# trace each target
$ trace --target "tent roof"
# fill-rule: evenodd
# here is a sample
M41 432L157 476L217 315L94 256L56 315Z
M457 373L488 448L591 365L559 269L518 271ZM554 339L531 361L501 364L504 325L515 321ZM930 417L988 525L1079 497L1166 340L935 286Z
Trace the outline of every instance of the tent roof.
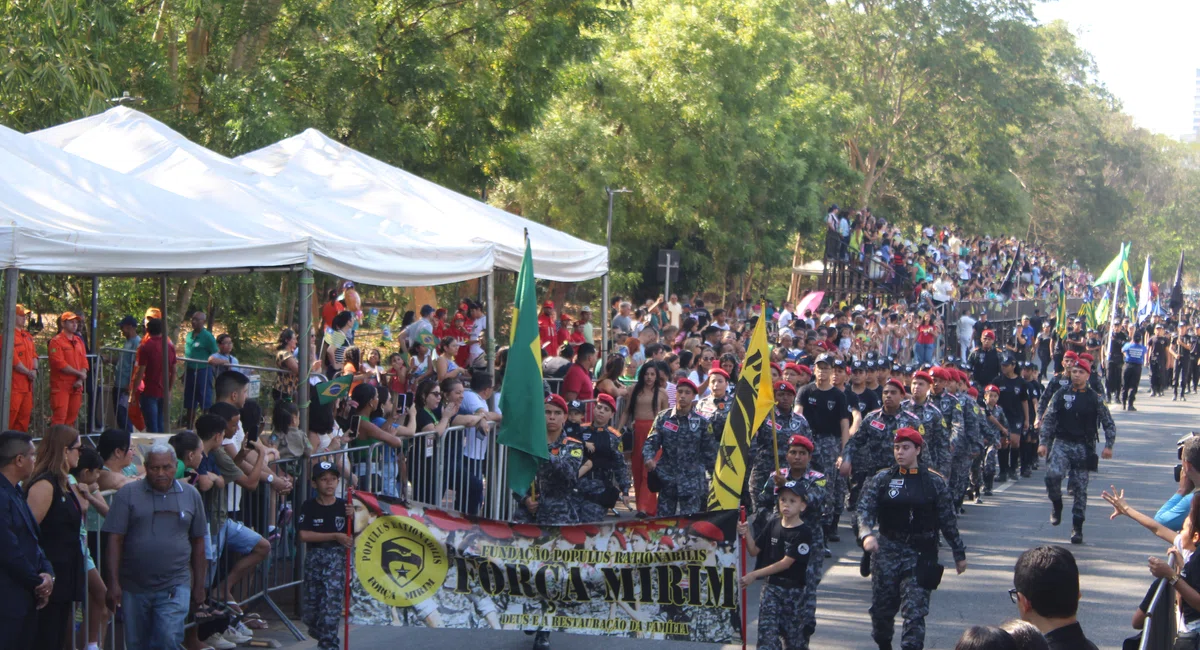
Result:
M179 271L237 270L251 266L286 266L304 263L306 243L298 236L286 237L260 227L230 228L227 224L247 221L247 216L231 212L218 219L206 203L181 197L67 153L12 130L0 126L0 240L0 265L36 272L118 275Z
M375 286L428 286L465 280L489 274L495 262L490 244L470 241L321 199L311 199L278 182L192 142L155 119L132 109L117 107L107 112L34 133L31 137L180 196L205 201L217 207L211 219L230 231L263 229L279 240L301 238L306 244L306 258L314 269ZM245 259L242 265L265 266L252 259ZM194 231L194 223L183 224Z
M460 194L347 147L311 128L301 134L235 159L246 166L282 181L310 196L322 196L366 212L388 215L403 223L438 229L444 238L460 238L469 233L474 241L495 244L496 267L514 271L519 270L525 248L524 233L527 229L532 245L535 276L545 279L574 282L599 277L608 271L607 249Z

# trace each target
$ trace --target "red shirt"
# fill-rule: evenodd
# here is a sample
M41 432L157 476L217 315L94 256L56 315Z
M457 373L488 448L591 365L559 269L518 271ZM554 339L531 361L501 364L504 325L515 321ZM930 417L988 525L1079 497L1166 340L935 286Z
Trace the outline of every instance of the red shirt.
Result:
M582 400L590 400L594 398L593 384L589 373L577 363L573 363L568 370L562 384L561 393L565 396L569 393L573 392L577 394L575 399Z
M153 336L144 340L137 350L137 365L145 368L143 376L143 386L142 394L147 397L156 398L162 398L164 394L162 352L162 336ZM169 342L169 362L172 374L176 364L176 355L173 343Z
M322 319L324 324L327 329L332 328L333 319L341 312L346 310L344 306L341 302L334 301L325 303L322 308Z
M922 325L918 327L918 334L916 340L916 344L932 344L937 340L935 335L936 331L935 327L931 325Z
M557 330L555 322L543 313L538 319L539 327L539 335L543 349L548 349L550 354L557 354L558 347L555 347L557 336Z

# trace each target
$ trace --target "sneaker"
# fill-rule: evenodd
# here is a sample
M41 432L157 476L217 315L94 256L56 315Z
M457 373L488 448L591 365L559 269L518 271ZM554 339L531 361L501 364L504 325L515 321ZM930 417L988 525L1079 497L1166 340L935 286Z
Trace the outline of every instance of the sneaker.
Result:
M243 621L238 621L235 626L231 626L231 628L237 631L241 635L247 637L252 640L253 636L253 631L246 626Z
M974 500L975 505L976 504L982 504L983 502L981 496L977 495Z
M226 640L220 633L215 633L203 641L204 645L210 646L218 650L232 650L237 647L237 644Z
M252 641L253 637L242 634L236 627L229 627L220 635L228 641L238 645Z

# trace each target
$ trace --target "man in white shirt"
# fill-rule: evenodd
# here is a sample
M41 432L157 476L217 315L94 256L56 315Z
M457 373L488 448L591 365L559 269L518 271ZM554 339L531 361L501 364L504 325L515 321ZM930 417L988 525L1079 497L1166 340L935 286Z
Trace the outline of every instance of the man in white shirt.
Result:
M416 343L422 341L422 334L427 334L432 338L433 326L429 319L430 319L434 312L434 308L429 305L423 305L420 310L420 318L408 326L406 334L408 344L410 348Z
M949 279L948 275L944 271L937 280L932 284L932 298L935 303L939 304L947 302L952 299L954 289L954 285Z
M973 329L977 321L969 313L964 311L960 317L958 323L957 332L960 345L960 358L966 359L971 350Z
M959 273L959 277L962 282L969 282L971 278L970 274L971 266L964 258L960 258L957 265Z
M590 306L585 305L580 308L579 319L577 323L581 328L585 342L590 343L595 343L594 332L594 327L591 321L592 310Z
M668 302L666 308L669 315L669 322L671 326L679 327L683 309L681 303L678 302L677 294L671 294Z
M790 303L784 300L779 315L778 322L780 330L789 328L794 316L791 310Z
M485 372L472 373L470 389L463 391L463 399L459 409L459 415L474 415L484 418L489 426L468 427L462 433L462 459L460 467L451 468L451 482L458 497L456 505L468 514L478 514L483 498L483 476L488 447L488 438L503 419L498 409L489 409L487 401L493 394L494 389L492 376Z

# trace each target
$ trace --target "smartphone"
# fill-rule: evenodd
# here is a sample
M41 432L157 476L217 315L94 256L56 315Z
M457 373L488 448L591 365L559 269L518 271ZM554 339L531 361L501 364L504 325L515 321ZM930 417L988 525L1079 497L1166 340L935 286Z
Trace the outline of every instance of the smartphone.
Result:
M401 393L394 396L396 400L396 412L402 414L407 412L408 407L409 393Z
M353 440L357 439L359 428L361 421L361 416L355 415L350 418L348 430L348 434L352 441Z

